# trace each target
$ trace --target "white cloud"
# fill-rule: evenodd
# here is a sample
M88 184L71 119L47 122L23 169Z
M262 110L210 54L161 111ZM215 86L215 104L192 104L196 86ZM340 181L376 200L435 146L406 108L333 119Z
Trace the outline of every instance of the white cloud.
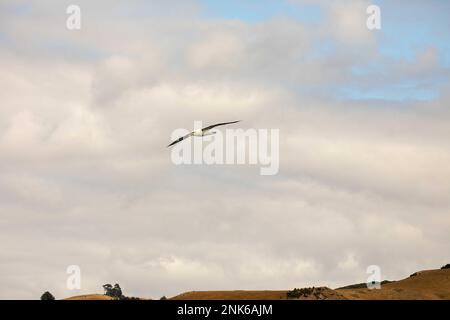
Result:
M379 264L385 276L393 280L419 268L438 267L449 240L448 193L450 189L448 112L445 108L446 97L427 102L385 102L341 100L329 93L336 85L349 86L359 81L365 87L384 80L399 83L411 76L432 78L436 72L448 72L439 65L437 49L432 46L418 54L416 60L397 65L375 52L365 55L358 50L377 47L377 39L358 28L364 1L357 5L339 4L328 7L324 27L309 26L292 19L274 19L257 23L201 20L196 5L181 15L187 4L175 4L175 15L146 19L116 3L110 12L101 4L80 3L84 13L82 33L66 33L63 14L60 18L58 7L49 2L34 14L17 17L2 16L2 29L13 42L0 44L0 111L0 266L1 298L37 298L46 289L61 297L74 294L65 288L67 265L75 264L81 266L83 293L101 290L101 284L118 281L129 295L159 297L187 290L226 289L283 289L308 285L340 285L366 280L365 266ZM224 119L243 119L242 128L278 128L281 134L280 175L262 178L253 167L213 167L173 166L166 146L172 129L192 126L195 119L210 123ZM348 72L353 65L371 61L390 67L391 73L375 80ZM326 37L339 43L339 51L322 56L311 53ZM148 11L145 2L139 2L136 7ZM65 43L66 50L52 44Z

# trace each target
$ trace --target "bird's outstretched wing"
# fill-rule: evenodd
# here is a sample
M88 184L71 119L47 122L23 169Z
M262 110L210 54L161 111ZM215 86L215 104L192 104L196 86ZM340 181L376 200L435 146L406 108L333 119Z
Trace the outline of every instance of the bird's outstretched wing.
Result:
M191 136L192 134L192 132L184 136L179 138L168 145L167 147L173 146L174 145Z
M206 131L218 126L222 126L224 125L236 123L242 121L240 120L236 120L238 121L225 122L216 124L209 126L206 127L202 129L202 131Z

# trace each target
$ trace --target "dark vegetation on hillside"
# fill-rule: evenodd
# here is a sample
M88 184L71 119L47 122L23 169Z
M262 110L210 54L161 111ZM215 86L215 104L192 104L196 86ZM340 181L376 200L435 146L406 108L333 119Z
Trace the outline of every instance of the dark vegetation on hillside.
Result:
M307 298L311 296L313 296L318 299L320 299L324 298L322 293L326 289L321 287L315 288L316 287L308 288L310 287L306 288L295 288L292 290L287 292L286 294L288 299L292 299Z

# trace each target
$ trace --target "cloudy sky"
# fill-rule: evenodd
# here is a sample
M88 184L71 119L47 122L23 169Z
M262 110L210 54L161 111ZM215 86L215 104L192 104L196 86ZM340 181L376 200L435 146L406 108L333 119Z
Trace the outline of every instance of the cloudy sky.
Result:
M449 262L450 228L450 83L450 1L313 1L309 0L215 1L211 0L185 1L5 1L0 6L0 298L36 299L48 289L58 298L101 291L102 284L119 282L127 295L157 298L190 290L273 289L326 285L331 287L366 281L368 265L380 265L383 279L399 279L421 269L436 268ZM243 119L238 128L280 129L280 170L276 176L260 176L258 166L240 165L173 165L167 145L175 128L192 128L195 119L207 123ZM381 7L382 29L371 31L366 28L367 7L374 3ZM73 3L81 7L81 30L66 29L67 7ZM81 290L67 290L68 265L79 265L82 275Z

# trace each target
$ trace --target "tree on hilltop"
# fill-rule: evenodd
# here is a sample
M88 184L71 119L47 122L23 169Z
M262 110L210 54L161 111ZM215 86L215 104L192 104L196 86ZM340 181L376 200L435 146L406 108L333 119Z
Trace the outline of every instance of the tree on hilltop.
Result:
M48 291L47 291L43 294L42 295L40 299L43 300L55 300L55 297Z
M105 292L104 294L113 298L120 299L121 299L123 295L122 292L120 285L116 283L113 287L111 284L107 284L103 285L103 290L104 288Z

